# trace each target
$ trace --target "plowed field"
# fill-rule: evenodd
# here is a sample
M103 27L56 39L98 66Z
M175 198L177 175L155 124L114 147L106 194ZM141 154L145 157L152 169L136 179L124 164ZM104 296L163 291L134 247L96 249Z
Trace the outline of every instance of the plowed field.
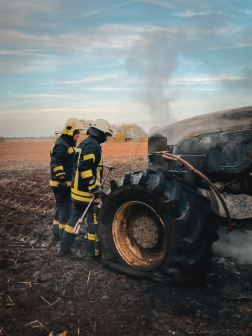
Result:
M225 334L250 335L252 331L251 284L252 272L251 265L239 265L217 256L213 257L206 279L201 283L182 288L153 283L143 279L132 279L120 274L113 273L88 257L83 240L75 243L73 249L80 258L61 258L57 257L58 243L53 242L51 230L55 204L52 192L48 187L49 171L49 150L51 142L39 143L8 143L0 144L0 221L1 225L0 246L0 336L58 336L65 331L67 336L111 335L146 336L159 336L174 335L178 336L202 334L206 335ZM112 171L110 178L122 178L127 171L135 171L147 168L147 144L115 144L105 144L103 151L106 163L115 165L117 169ZM110 187L107 181L105 188Z
M54 141L47 141L45 142L8 142L0 144L0 159L2 162L13 161L41 161L50 159L49 158L50 147ZM106 143L103 147L103 153L104 157L113 156L124 156L147 155L147 143Z

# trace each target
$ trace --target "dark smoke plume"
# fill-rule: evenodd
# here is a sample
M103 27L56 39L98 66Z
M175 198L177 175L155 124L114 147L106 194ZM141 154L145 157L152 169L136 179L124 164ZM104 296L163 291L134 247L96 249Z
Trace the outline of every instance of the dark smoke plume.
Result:
M170 107L172 100L167 94L165 89L172 75L178 66L178 57L177 52L169 43L169 37L166 32L161 29L157 29L153 32L145 32L142 36L133 46L126 61L126 67L130 74L137 75L138 79L144 83L146 83L146 85L142 98L143 103L147 106L150 114L160 125L164 123L168 124L173 121L171 114Z

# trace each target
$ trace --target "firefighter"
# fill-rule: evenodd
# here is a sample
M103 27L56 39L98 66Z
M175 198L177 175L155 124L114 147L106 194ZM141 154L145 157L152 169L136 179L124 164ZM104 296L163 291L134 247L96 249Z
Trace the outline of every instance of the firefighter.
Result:
M62 135L55 141L51 147L50 154L51 159L50 164L50 186L54 193L56 204L56 209L53 224L53 240L60 240L68 219L72 210L73 206L71 198L71 183L74 158L76 143L80 133L84 128L80 120L75 118L71 118L66 121L64 129L62 131Z
M102 162L102 152L100 144L106 142L108 136L112 136L113 132L112 128L108 121L102 119L98 119L93 122L87 132L88 137L77 146L74 163L72 184L71 193L72 199L74 204L74 208L69 220L65 228L60 245L59 255L63 256L67 254L71 254L71 247L75 239L75 235L73 229L78 220L82 215L93 197L95 196L92 206L100 202L101 182L103 170ZM99 251L95 249L94 244L97 237L95 228L96 222L96 216L93 211L93 207L91 206L87 214L88 229L87 252L90 257L95 257L99 255Z

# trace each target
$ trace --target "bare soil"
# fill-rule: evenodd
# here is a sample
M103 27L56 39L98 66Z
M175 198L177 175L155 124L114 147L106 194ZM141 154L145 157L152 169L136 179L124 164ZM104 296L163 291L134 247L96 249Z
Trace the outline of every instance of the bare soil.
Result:
M84 243L75 243L74 249L81 258L57 257L58 243L51 242L51 229L54 210L54 197L48 186L49 173L48 162L41 160L36 162L0 162L0 213L1 219L0 258L0 335L10 336L19 335L48 335L53 331L55 336L67 330L67 335L135 335L150 336L203 334L208 335L220 334L219 330L231 330L248 335L252 333L252 269L250 265L242 265L215 255L203 283L181 288L162 285L143 280L135 280L120 274L114 274L87 256ZM147 168L147 160L142 158L132 160L127 156L117 158L107 157L107 164L116 164L118 168L111 177L118 178L123 176L125 172Z
M8 163L12 161L16 162L19 161L23 163L26 161L32 162L36 161L49 160L50 156L50 148L54 140L48 141L28 142L10 142L0 143L0 154L1 162L6 162ZM146 158L147 154L147 143L116 143L109 142L102 145L102 149L104 157L117 158L120 156L131 156L131 160L133 160L137 157L141 156L142 158Z

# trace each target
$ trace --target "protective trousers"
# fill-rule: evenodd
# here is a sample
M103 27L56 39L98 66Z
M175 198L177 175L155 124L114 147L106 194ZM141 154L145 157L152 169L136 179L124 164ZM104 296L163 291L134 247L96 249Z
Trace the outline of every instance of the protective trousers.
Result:
M57 216L57 211L58 213L58 228L59 236L61 237L66 226L68 220L73 210L73 202L71 198L71 188L63 189L57 188L53 189L54 195L56 202L56 209L55 216ZM54 225L56 226L57 224L56 219L53 224L53 233L56 232L56 227L54 230Z
M59 212L57 208L57 204L56 203L55 213L53 223L53 227L52 232L53 230L53 236L55 237L59 237Z
M88 203L74 203L74 209L68 222L65 228L60 244L60 249L65 252L70 252L73 243L76 236L73 231L73 229L77 222L81 217L85 211ZM88 211L87 216L88 230L87 251L89 256L99 256L99 251L95 249L94 244L97 238L96 230L95 228L96 216L93 212L93 207L91 206Z

